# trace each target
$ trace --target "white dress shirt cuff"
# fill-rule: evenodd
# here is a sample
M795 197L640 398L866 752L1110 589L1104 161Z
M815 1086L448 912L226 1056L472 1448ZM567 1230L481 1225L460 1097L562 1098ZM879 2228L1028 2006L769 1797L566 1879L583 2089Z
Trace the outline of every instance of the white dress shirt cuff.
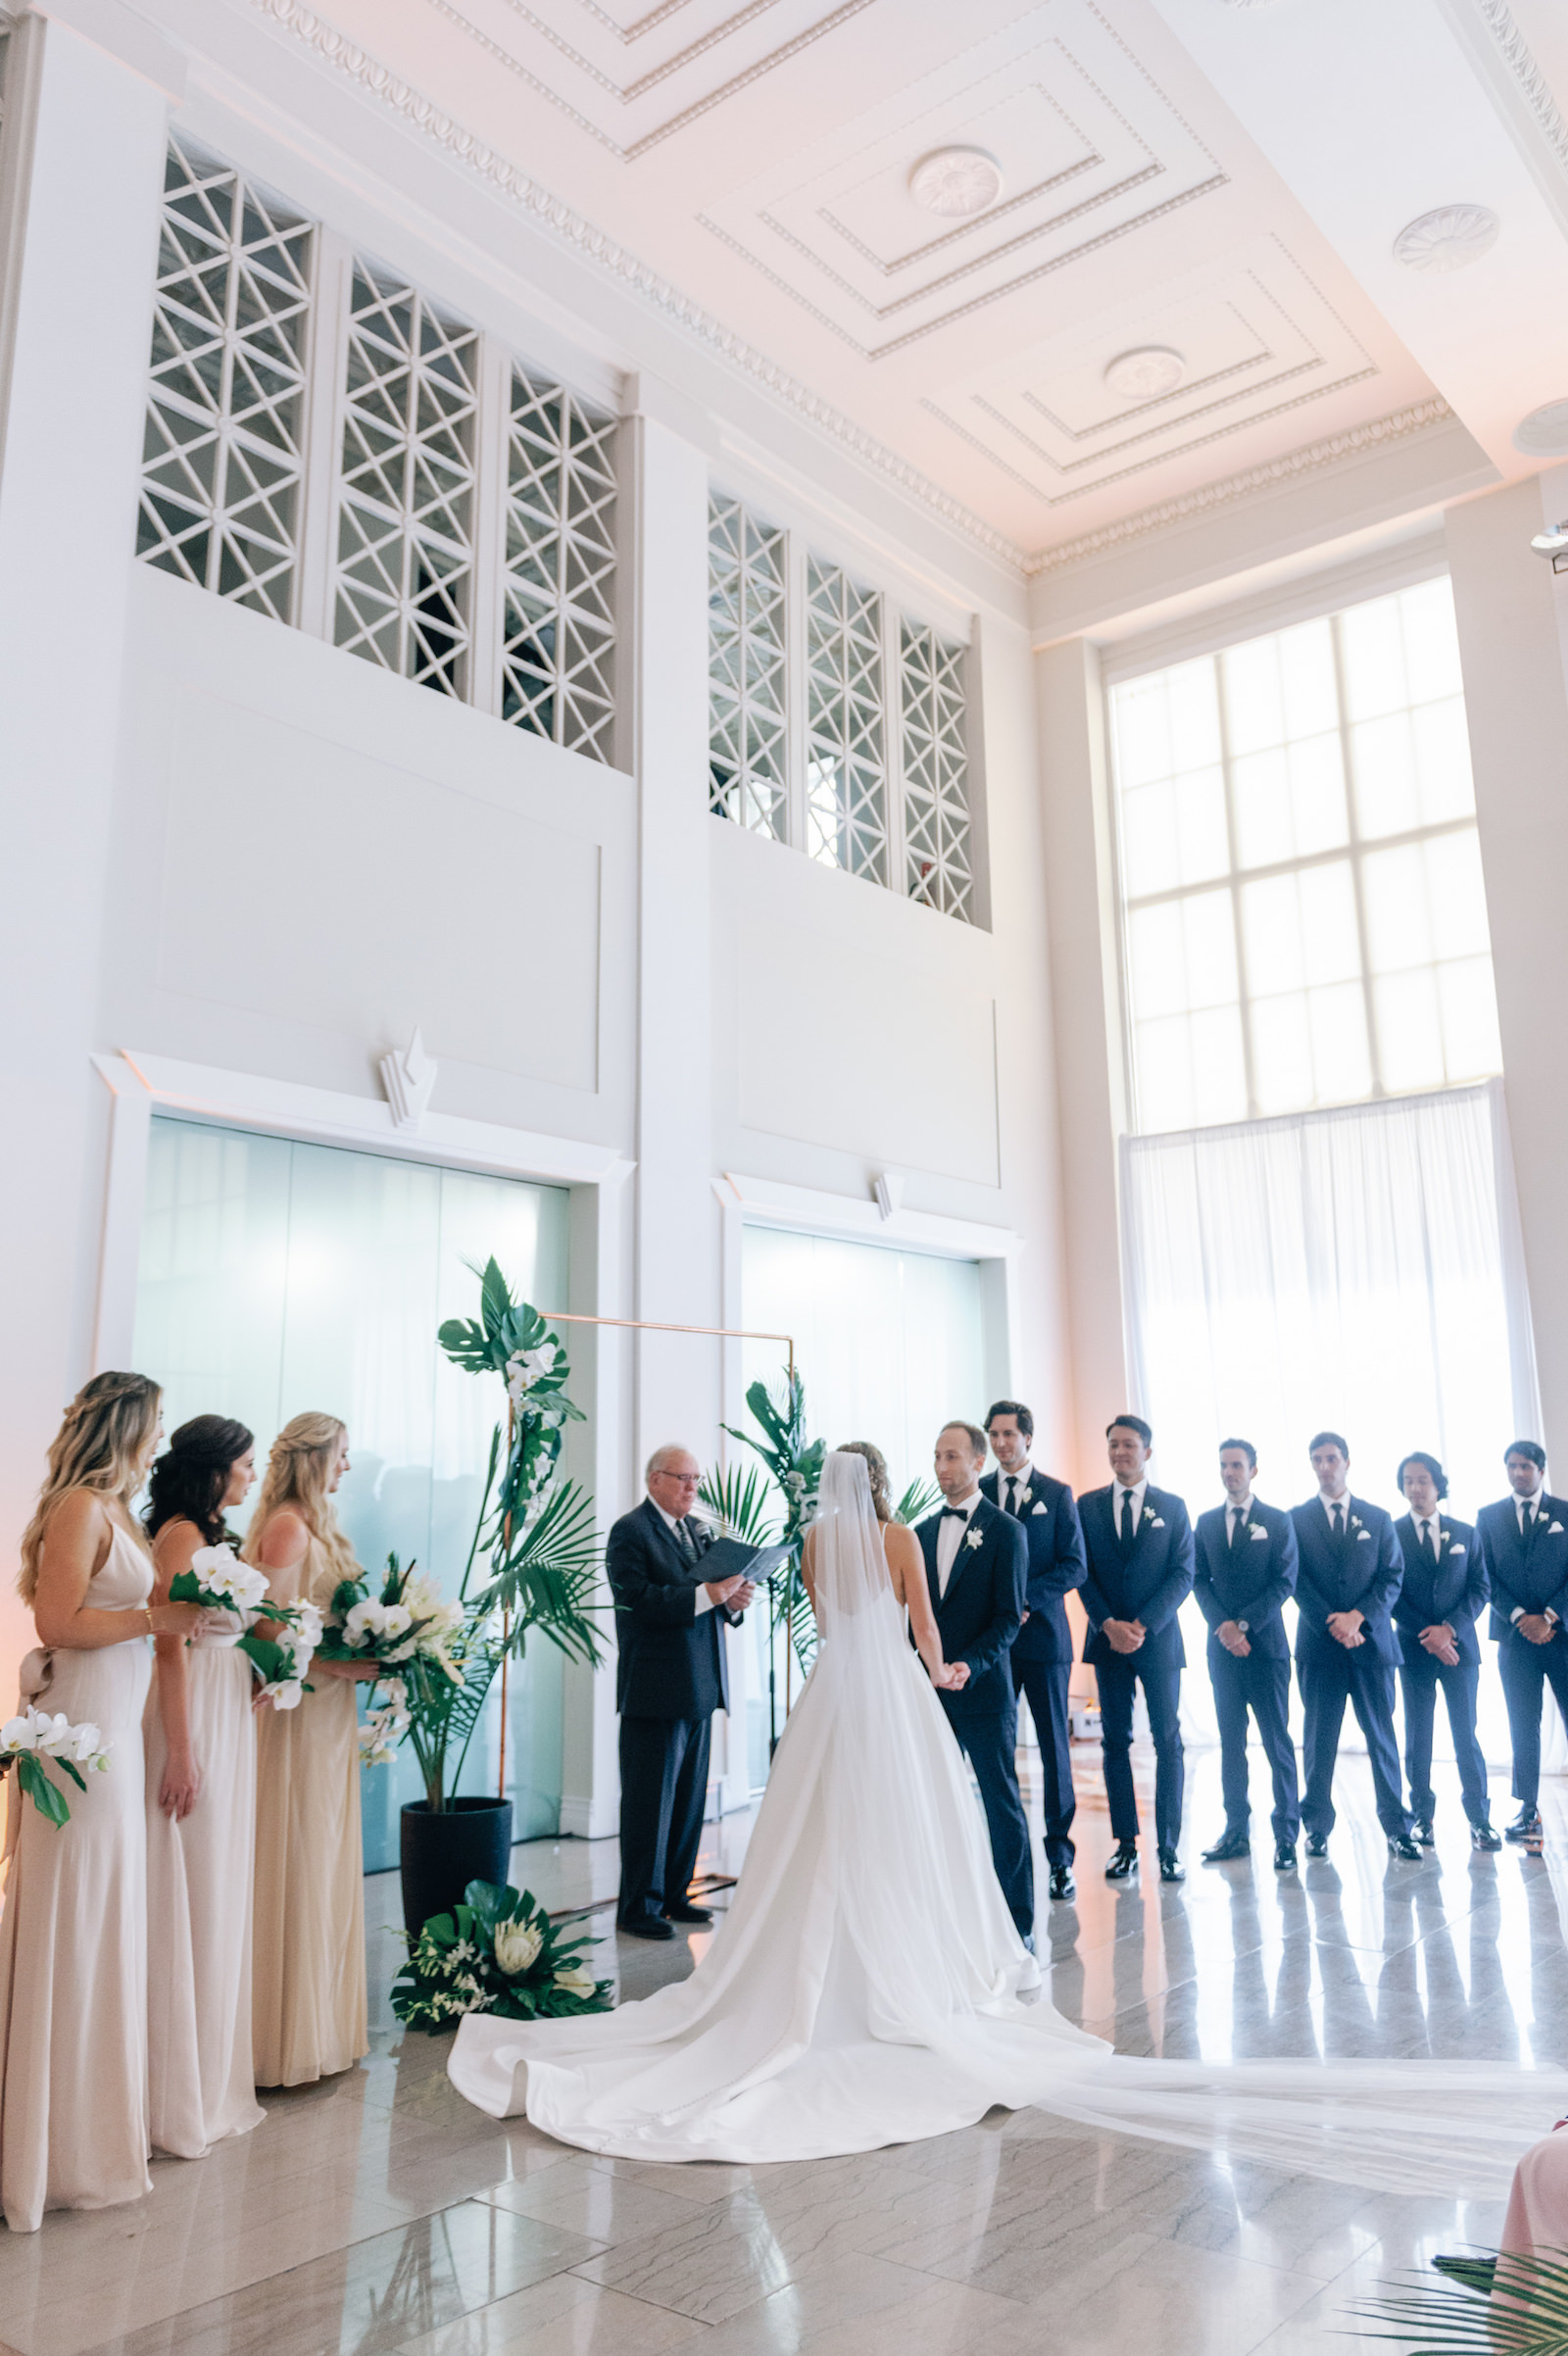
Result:
M699 1585L696 1590L695 1598L695 1617L715 1608L712 1597L706 1585Z

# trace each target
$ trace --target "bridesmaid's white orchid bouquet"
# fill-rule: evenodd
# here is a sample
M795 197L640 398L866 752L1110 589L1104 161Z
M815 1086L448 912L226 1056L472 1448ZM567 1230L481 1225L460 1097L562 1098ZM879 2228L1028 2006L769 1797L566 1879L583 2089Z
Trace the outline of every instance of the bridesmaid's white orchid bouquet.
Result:
M0 1727L0 1781L15 1767L20 1791L29 1796L39 1813L59 1829L71 1819L66 1794L46 1772L45 1760L52 1760L81 1792L86 1792L85 1773L108 1770L110 1747L104 1743L100 1729L92 1722L70 1723L64 1713L41 1712L29 1705Z
M195 1549L189 1568L175 1575L170 1587L171 1601L193 1602L211 1610L232 1612L248 1623L256 1617L268 1594L269 1583L265 1573L240 1559L228 1543Z
M556 1925L530 1893L474 1880L453 1912L432 1917L423 1927L390 1994L395 2015L410 2026L438 2032L469 2013L489 2013L515 2020L559 2018L611 2009L612 1982L596 1981L580 1956L594 1942Z
M286 1604L270 1599L267 1574L237 1557L230 1543L195 1549L188 1568L174 1576L169 1593L172 1601L193 1602L213 1611L237 1615L244 1625L236 1648L245 1652L261 1682L255 1698L268 1700L277 1710L296 1708L309 1686L305 1682L310 1661L322 1637L322 1617L317 1606L305 1599ZM263 1619L280 1626L280 1637L271 1639L255 1634L256 1622Z
M405 1570L395 1553L388 1556L386 1573L377 1593L371 1595L368 1578L343 1581L334 1592L319 1651L323 1658L403 1668L416 1661L429 1663L453 1683L461 1683L461 1671L451 1649L465 1623L463 1604L448 1599L412 1560Z

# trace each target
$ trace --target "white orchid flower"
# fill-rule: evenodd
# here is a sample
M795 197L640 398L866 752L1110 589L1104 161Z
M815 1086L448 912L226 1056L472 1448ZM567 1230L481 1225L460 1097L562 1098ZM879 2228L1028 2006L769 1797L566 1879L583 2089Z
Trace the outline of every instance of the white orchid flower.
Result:
M279 1710L290 1710L300 1705L303 1694L303 1684L298 1680L284 1680L273 1688L270 1696L273 1708Z
M12 1754L35 1751L38 1746L36 1723L36 1713L30 1710L13 1718L0 1727L0 1750Z

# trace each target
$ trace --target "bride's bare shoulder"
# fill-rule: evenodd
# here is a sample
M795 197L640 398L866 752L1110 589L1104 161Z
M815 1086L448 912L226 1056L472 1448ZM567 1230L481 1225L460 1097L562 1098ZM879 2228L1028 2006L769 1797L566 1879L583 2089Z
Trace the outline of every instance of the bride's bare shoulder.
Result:
M912 1571L918 1572L922 1566L920 1544L913 1531L902 1523L890 1522L882 1526L884 1551L896 1589L902 1600L904 1593L904 1578Z

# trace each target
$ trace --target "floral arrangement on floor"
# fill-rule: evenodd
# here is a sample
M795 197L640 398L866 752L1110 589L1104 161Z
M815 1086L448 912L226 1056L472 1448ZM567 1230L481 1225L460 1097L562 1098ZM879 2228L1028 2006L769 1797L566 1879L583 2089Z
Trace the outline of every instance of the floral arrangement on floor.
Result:
M444 1322L437 1338L448 1358L466 1372L498 1375L507 1389L507 1419L493 1431L485 1480L468 1554L454 1597L444 1596L431 1580L399 1571L394 1557L378 1596L361 1591L328 1616L341 1627L341 1657L378 1660L391 1672L374 1687L360 1737L365 1763L378 1763L406 1740L416 1753L431 1812L450 1808L495 1679L508 1659L522 1659L529 1635L539 1633L571 1658L596 1666L601 1657L595 1593L601 1561L591 1498L575 1482L557 1479L564 1424L583 1417L564 1390L570 1373L564 1348L536 1308L514 1299L494 1256L480 1272L479 1319Z
M491 2013L514 2020L560 2018L611 2009L612 1982L596 1981L579 1957L594 1941L557 1927L530 1893L474 1880L454 1911L426 1921L390 1993L394 2014L409 2026L437 2032L469 2013Z
M99 1728L91 1722L70 1723L64 1713L41 1712L29 1705L0 1727L0 1781L15 1767L20 1791L31 1798L36 1809L59 1830L71 1819L67 1795L46 1772L45 1760L52 1760L82 1792L86 1791L84 1772L107 1771L110 1756Z
M282 1711L296 1707L309 1687L305 1680L311 1657L322 1640L322 1616L316 1605L306 1599L287 1604L270 1601L267 1574L240 1559L227 1541L217 1546L195 1549L188 1569L176 1574L171 1584L171 1600L196 1603L207 1609L236 1614L244 1624L237 1647L248 1655L260 1680L257 1695ZM278 1638L264 1638L255 1632L259 1619L280 1627Z

